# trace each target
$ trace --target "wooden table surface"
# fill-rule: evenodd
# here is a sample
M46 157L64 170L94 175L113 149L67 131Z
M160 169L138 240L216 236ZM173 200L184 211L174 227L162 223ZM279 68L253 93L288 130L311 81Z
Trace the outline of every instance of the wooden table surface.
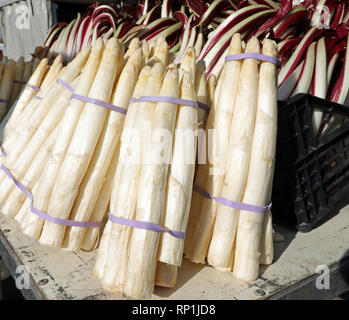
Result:
M307 234L298 233L282 228L277 228L286 238L284 242L275 244L275 261L272 266L262 268L260 277L257 281L246 284L236 279L229 273L222 273L208 266L194 264L185 260L179 272L177 285L175 289L156 288L152 299L178 299L182 300L193 299L253 299L329 299L339 295L349 290L349 208L345 208L335 217L318 228ZM30 288L21 290L26 299L65 299L72 300L95 299L126 299L121 295L104 292L100 286L99 282L92 274L96 256L96 251L90 252L68 252L63 250L44 247L21 233L17 223L5 217L0 214L0 254L13 277L17 278L20 273L16 274L16 268L20 265L24 265L28 268L30 275ZM325 264L330 270L330 288L321 290L316 288L316 279L320 274L316 273L317 267Z

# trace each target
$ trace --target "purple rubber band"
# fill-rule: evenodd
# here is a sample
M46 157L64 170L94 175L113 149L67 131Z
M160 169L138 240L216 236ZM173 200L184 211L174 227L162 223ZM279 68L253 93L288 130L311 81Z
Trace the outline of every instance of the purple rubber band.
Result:
M141 221L132 220L114 216L109 213L108 212L109 220L113 223L123 225L136 228L138 229L142 229L156 232L161 233L168 233L174 237L177 238L181 239L185 239L185 233L183 232L174 231L168 230L164 228L159 225L147 222Z
M97 99L87 97L77 94L72 94L71 99L76 99L85 102L94 104L105 108L110 110L114 111L124 114L128 113L127 112L127 110L123 108L113 105Z
M102 223L100 222L81 222L69 220L61 219L50 216L34 207L33 202L34 202L32 193L20 182L16 180L6 167L3 165L1 165L1 168L5 173L16 185L30 200L31 202L31 212L36 215L52 223L60 225L76 227L87 228L93 228L100 227Z
M234 209L243 210L259 213L264 213L272 207L272 203L267 206L264 207L246 204L241 203L230 200L220 197L215 197L211 195L206 191L196 185L194 185L193 189L205 198L212 199L219 203L223 205Z
M198 103L195 101L183 99L176 98L172 97L158 96L143 96L139 98L132 98L130 101L130 103L142 102L165 102L177 104L182 105L190 106L196 108L198 108Z
M274 57L266 55L255 53L241 53L243 54L230 55L226 56L225 61L233 61L251 58L272 63L278 66L282 65L281 64L280 60Z
M27 82L17 80L13 80L13 83L25 85L26 83Z
M204 110L208 113L210 112L211 108L205 104L198 101L197 103L199 108L200 108Z
M28 84L27 82L26 87L28 87L38 92L40 91L40 88L36 87L37 86L31 85L29 82Z
M41 100L43 99L43 98L37 95L33 97L36 99Z
M9 103L9 100L1 99L0 98L0 103Z
M68 84L63 80L60 78L58 78L57 81L57 83L61 84L63 86L68 90L73 93L74 91L74 89Z

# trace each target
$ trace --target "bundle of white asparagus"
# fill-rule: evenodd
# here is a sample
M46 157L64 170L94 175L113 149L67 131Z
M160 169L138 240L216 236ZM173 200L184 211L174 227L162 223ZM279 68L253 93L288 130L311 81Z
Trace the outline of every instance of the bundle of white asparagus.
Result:
M129 101L132 95L132 82L136 81L140 69L143 64L142 49L137 50L128 60L124 68L124 50L122 45L117 39L111 39L105 46L102 40L97 41L92 49L88 48L84 50L69 64L63 68L62 57L58 56L47 73L47 59L42 60L22 94L2 134L2 149L6 151L7 156L2 156L3 165L10 171L13 178L21 183L32 195L33 201L15 185L13 181L4 171L0 171L0 211L19 222L25 234L40 240L41 243L51 246L65 246L71 250L83 248L90 250L94 248L98 239L99 223L93 228L86 228L83 223L91 221L102 222L107 210L111 192L111 179L114 175L118 154L118 143ZM83 227L77 227L73 224L58 224L45 220L45 216L34 214L33 207L44 214L67 222L78 221ZM34 90L35 86L40 88L39 94Z
M142 69L133 94L134 99L129 107L120 148L120 155L113 184L110 208L110 218L105 227L97 257L94 273L101 280L103 288L109 291L120 292L132 297L149 298L153 292L155 284L170 287L175 286L177 269L181 265L184 245L184 240L189 214L197 150L197 132L200 124L206 120L208 114L199 114L198 102L209 104L213 96L215 81L214 77L207 81L202 68L196 68L195 49L188 48L182 63L179 67L169 62L168 47L164 40L159 40L154 47L154 55L147 60L146 66Z
M125 55L122 43L112 38L106 43L99 39L94 46L83 51L65 68L62 64L62 57L58 56L50 68L47 64L47 59L42 60L27 85L13 111L2 134L2 150L6 150L6 156L2 155L2 164L10 172L12 177L0 169L0 212L18 221L25 234L38 240L43 245L61 247L71 250L92 250L99 245L100 226L105 219L112 192L112 188L120 151L120 139L127 113L128 118L132 115L138 119L140 115L128 109L137 82L144 78L140 73L144 65L148 65L144 70L151 68L158 69L158 90L151 82L149 92L158 95L163 75L171 57L168 53L168 46L165 40L161 37L151 50L146 42L132 41ZM191 89L195 97L188 97L196 102L195 87L200 93L199 102L208 105L214 79L209 80L209 86L202 72L198 72L195 79L195 56L189 50L187 60L182 69L190 71ZM173 114L169 120L173 127L176 120L177 106L170 103L165 103ZM178 223L183 223L182 232L185 231L189 208L187 203L185 212L181 213ZM19 182L31 193L31 197L14 183L13 179ZM196 108L183 106L181 113L188 109L197 116ZM161 119L167 117L168 111L163 107L163 113L157 115ZM172 80L177 86L171 88L169 94L178 87L180 82ZM201 122L206 121L207 113L201 115ZM158 218L162 218L162 210L159 206ZM162 180L168 177L165 169ZM154 174L156 166L148 174ZM183 96L188 95L183 87ZM149 182L144 178L143 185ZM183 246L183 240L177 246ZM193 165L190 170L194 175ZM186 201L190 203L188 196Z
M0 63L0 123L23 89L25 85L29 80L31 76L36 69L40 61L41 60L37 58L31 61L25 62L23 57L18 60L17 63L4 57Z
M195 48L187 48L180 65L176 66L165 39L160 37L155 41L149 43L133 38L126 53L121 42L114 37L107 41L97 40L92 47L84 49L64 68L61 55L57 57L50 68L47 59L41 60L23 91L3 132L1 140L2 150L1 162L5 170L0 170L0 212L16 220L25 234L39 241L43 245L71 250L91 250L99 247L94 273L106 290L121 292L131 297L150 298L155 285L174 288L183 254L197 264L207 261L218 270L231 271L239 278L250 281L258 277L259 264L270 264L273 258L271 210L262 213L247 211L249 207L235 209L211 198L218 197L231 201L264 208L270 202L275 153L276 131L276 67L273 63L252 58L227 61L217 82L213 75L207 80L203 61L196 62ZM235 34L231 42L228 55L248 53L277 57L275 42L264 40L262 53L258 39L252 37L246 45L241 40L241 35ZM194 183L196 161L198 165Z
M271 192L275 155L277 114L276 64L266 61L258 61L258 57L241 60L227 61L218 82L214 102L214 107L209 116L206 131L214 129L211 142L211 160L207 164L199 165L195 181L195 190L193 194L185 248L185 257L196 263L205 263L206 257L209 264L222 271L232 271L236 277L246 281L253 281L259 276L259 264L271 264L273 257L272 229L271 216L268 206L271 200ZM236 34L232 39L228 55L235 55L243 53L262 54L276 58L277 52L275 43L267 38L263 43L263 52L260 52L260 44L256 37L252 37L245 46L241 41L240 35ZM250 208L245 205L258 206L258 211ZM235 206L242 203L242 207Z

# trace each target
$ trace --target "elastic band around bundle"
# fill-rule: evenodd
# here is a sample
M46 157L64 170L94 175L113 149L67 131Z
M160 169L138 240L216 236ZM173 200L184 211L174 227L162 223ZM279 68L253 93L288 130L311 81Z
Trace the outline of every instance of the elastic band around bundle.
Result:
M1 168L5 173L16 185L30 200L31 204L31 212L36 215L50 222L55 224L74 227L89 228L93 228L100 227L102 223L103 222L81 222L75 221L56 218L49 215L41 211L34 207L33 202L34 202L32 193L20 182L16 180L7 168L3 165L1 165Z
M254 59L269 62L274 64L278 66L282 65L281 64L280 60L274 57L266 55L255 53L241 53L243 54L230 55L226 56L225 60L226 62L231 61L232 61L247 59L251 58Z
M147 230L160 233L168 233L174 237L177 238L181 239L185 239L185 234L184 232L174 231L168 230L159 225L153 223L141 221L132 220L114 216L109 213L108 212L109 220L113 223L135 228Z
M68 84L63 80L60 78L58 78L57 81L57 83L61 84L63 86L69 91L73 93L74 91L74 89Z
M27 82L26 87L28 87L38 92L40 91L40 88L37 87L29 83L28 84Z
M17 80L13 80L13 83L19 84L26 85L26 82Z
M202 109L206 111L208 113L210 112L211 108L205 104L198 101L197 104L198 104L198 108Z
M0 103L9 103L9 100L4 99L0 99Z
M124 114L128 113L127 112L127 110L123 108L113 105L97 99L87 97L77 94L72 94L71 99L74 99L79 100L85 102L94 104L110 110L114 111Z
M229 207L233 209L249 211L259 213L264 213L270 209L271 209L272 205L273 204L269 204L269 205L264 207L260 206L251 205L233 201L220 197L215 197L211 195L206 191L199 187L199 186L195 185L193 188L194 190L205 198L212 199L221 204L225 206Z
M180 105L190 106L196 108L198 108L198 103L195 101L177 98L173 97L159 96L143 96L139 98L132 98L130 101L130 103L144 102L163 102L172 103Z

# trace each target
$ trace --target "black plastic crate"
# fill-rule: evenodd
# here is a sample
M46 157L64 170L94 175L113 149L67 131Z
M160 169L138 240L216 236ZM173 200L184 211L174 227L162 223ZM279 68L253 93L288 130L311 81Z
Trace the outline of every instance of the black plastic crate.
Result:
M325 112L344 117L349 119L349 108L344 106L321 99L308 94L299 94L285 103L279 102L277 150L272 200L273 204L273 218L276 223L296 226L299 231L307 232L335 215L342 208L349 203L349 122L345 123L339 128L324 137L319 139L315 136L312 123L312 116L313 108L318 108Z

